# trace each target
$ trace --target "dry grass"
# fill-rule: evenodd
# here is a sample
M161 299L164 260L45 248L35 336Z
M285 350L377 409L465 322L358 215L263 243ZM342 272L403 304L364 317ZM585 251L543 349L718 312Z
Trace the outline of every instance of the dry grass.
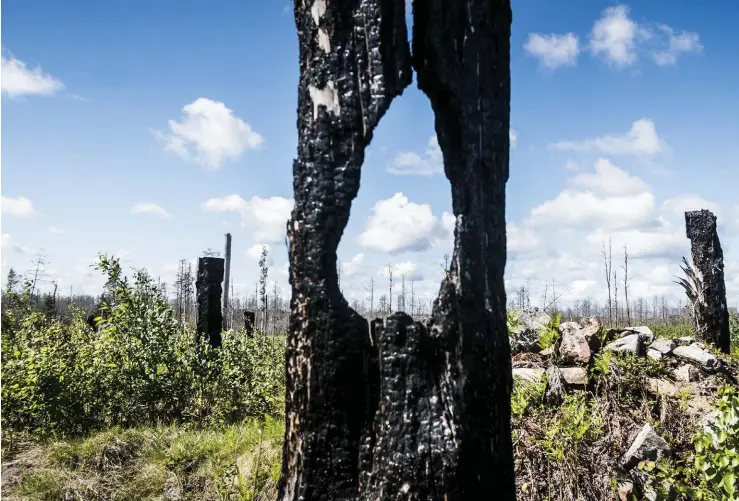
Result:
M110 429L82 440L52 442L32 445L3 451L2 498L12 500L172 500L266 500L275 498L281 458L282 422L274 420L251 421L217 430L198 430L168 427L123 430Z

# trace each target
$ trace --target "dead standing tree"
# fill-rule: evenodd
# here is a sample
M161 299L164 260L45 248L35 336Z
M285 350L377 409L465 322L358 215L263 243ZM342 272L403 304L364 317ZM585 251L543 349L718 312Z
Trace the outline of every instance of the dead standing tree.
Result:
M707 210L685 212L686 228L686 236L691 240L691 253L694 266L690 267L685 258L683 270L689 280L681 279L677 282L684 286L692 305L696 336L712 344L725 353L730 353L730 337L729 322L724 275L723 251L718 237L716 216Z
M294 8L300 48L300 80L298 92L298 156L293 165L295 204L288 230L292 300L287 346L286 429L279 499L283 501L441 499L456 501L489 498L515 500L514 474L510 429L511 366L505 316L505 185L508 175L510 92L510 0L438 0L416 3L414 14L414 57L420 88L429 96L436 116L436 130L452 189L453 209L457 218L453 259L427 324L414 323L404 312L391 315L384 326L375 320L371 326L349 306L339 291L336 250L348 220L351 202L357 195L364 152L381 117L411 80L411 61L405 22L405 0L350 0L342 2L315 1L311 3L297 1Z

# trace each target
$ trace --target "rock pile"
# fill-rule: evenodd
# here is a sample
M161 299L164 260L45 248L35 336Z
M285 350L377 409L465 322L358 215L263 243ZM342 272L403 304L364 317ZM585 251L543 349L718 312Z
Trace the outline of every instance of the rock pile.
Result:
M658 377L649 377L644 390L652 395L674 397L683 391L691 395L687 411L700 422L705 422L711 408L709 400L705 398L703 388L716 373L728 373L726 364L691 337L672 339L657 338L648 326L639 326L605 330L596 318L587 318L581 322L563 322L558 329L559 337L550 349L542 350L541 343L544 335L551 340L551 321L545 313L533 310L519 317L520 325L511 333L513 352L513 373L515 384L528 384L546 380L545 401L550 405L559 405L567 392L575 390L595 390L595 383L590 374L597 354L610 351L615 356L629 355L661 361L664 368ZM642 461L658 459L673 453L669 445L648 422L636 422L630 435L625 440L617 466L619 498L625 500L638 491L646 500L654 494L637 465Z

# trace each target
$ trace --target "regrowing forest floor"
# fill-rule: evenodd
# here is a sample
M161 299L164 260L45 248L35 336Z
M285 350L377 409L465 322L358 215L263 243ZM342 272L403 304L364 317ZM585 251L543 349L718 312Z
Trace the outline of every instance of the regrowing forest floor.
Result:
M2 334L2 498L10 500L171 500L274 500L281 466L284 398L284 336L261 336L248 340L242 332L226 331L219 354L195 342L192 326L177 326L163 292L147 274L138 272L131 282L123 280L117 260L103 260L101 267L111 280L112 299L103 313L106 324L96 332L87 325L81 311L70 321L61 321L33 302L27 290L8 291L4 299ZM739 318L732 316L733 355L723 355L693 338L691 326L654 323L648 327L606 328L595 317L564 323L558 315L530 309L509 313L509 331L513 353L514 391L511 399L518 500L738 499L736 485L739 472L739 362Z

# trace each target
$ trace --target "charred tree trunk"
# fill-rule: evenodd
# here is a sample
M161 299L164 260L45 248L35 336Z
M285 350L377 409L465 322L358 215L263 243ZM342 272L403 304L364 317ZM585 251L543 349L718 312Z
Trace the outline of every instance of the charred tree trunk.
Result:
M696 336L714 345L724 353L730 353L730 341L729 318L726 297L723 254L717 231L717 217L708 210L690 211L685 213L686 227L686 234L691 242L691 252L698 289L693 304L696 332Z
M350 0L343 2L295 2L295 14L300 46L300 80L298 92L298 156L294 163L295 206L288 228L292 299L286 358L286 426L279 496L280 501L351 500L515 500L514 476L510 428L511 366L505 316L505 184L508 177L511 13L509 0L434 0L418 5L414 14L414 64L419 74L419 87L430 97L436 116L436 126L457 218L453 263L426 326L399 312L369 326L339 293L335 251L348 220L351 202L357 195L364 152L383 113L411 81L411 60L405 23L405 0Z
M222 313L221 308L222 282L224 274L224 259L215 257L200 257L198 263L196 286L196 291L198 308L197 313L197 331L198 339L205 335L211 348L220 348L222 340L221 334L222 328Z
M254 333L255 321L256 317L255 312L249 311L244 311L244 325L246 336L250 338L254 337Z

